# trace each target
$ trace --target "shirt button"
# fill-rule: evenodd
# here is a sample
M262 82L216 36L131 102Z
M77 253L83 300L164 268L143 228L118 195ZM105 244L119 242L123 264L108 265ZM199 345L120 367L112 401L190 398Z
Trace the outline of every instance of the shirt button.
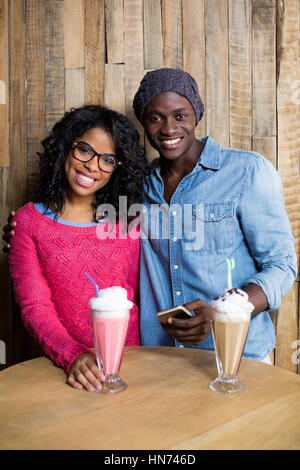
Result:
M214 218L214 213L212 213L214 212L210 213L210 218Z
M179 296L181 295L181 292L180 291L176 291L176 295Z
M175 270L176 270L180 267L176 264L173 266Z
M173 216L177 215L176 214L176 210L173 210L172 213Z
M175 238L174 236L173 241L176 242L177 240L176 236Z

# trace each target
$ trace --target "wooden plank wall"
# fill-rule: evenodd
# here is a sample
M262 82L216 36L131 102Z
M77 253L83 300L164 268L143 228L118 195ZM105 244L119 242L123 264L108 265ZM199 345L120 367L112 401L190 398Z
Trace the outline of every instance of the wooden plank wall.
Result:
M196 78L206 108L205 115L197 129L197 136L210 135L223 145L257 151L266 156L278 170L283 182L283 194L295 237L298 256L300 251L299 211L300 207L299 175L300 109L300 45L299 40L300 0L0 0L0 128L1 134L0 157L0 223L3 227L10 209L16 209L30 199L35 181L35 173L38 167L36 152L40 150L40 142L56 121L70 108L87 103L103 103L127 114L137 127L143 140L150 160L157 156L146 140L142 129L132 112L132 99L141 79L146 71L165 66L184 68ZM29 358L35 347L22 330L19 313L11 301L7 255L0 253L0 292L1 298L0 339L6 343L6 365ZM275 364L297 372L296 350L299 337L299 277L293 288L283 301L282 308L273 317L277 332L278 344L274 356Z

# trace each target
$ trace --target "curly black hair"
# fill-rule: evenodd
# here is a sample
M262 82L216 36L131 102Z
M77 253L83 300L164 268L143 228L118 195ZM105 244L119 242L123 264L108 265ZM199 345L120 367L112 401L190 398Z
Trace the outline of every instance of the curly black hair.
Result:
M131 204L142 203L144 195L144 182L150 170L144 151L140 144L139 134L127 117L115 111L100 105L86 105L66 112L62 119L55 124L49 136L42 141L43 151L40 155L38 184L35 193L35 200L44 203L46 207L52 210L57 217L64 207L67 184L64 167L67 158L75 139L79 137L91 128L101 128L110 134L114 142L118 160L122 163L113 173L107 184L96 192L93 207L94 218L96 222L96 211L98 206L102 204L112 204L116 210L117 221L120 217L119 196L127 196L126 217Z

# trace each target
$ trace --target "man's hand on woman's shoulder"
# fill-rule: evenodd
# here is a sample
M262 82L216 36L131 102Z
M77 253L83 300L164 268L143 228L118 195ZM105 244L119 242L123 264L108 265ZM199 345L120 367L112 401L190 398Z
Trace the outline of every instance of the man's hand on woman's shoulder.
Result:
M15 211L11 211L10 214L7 219L7 223L8 224L3 227L3 233L4 231L2 238L6 244L3 248L3 252L8 253L9 253L10 247L10 242L11 238L14 234L15 233L13 229L15 228L17 224L13 219L15 215Z

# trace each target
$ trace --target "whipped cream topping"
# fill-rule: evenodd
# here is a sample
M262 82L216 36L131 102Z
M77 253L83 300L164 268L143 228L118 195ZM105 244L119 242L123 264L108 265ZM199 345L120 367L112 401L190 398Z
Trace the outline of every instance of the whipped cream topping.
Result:
M97 316L103 318L117 318L124 317L129 315L129 310L133 307L133 303L127 299L127 290L123 288L118 286L112 287L100 290L97 297L90 299L90 308L95 311L97 311Z
M247 293L240 289L233 288L229 289L225 289L224 294L217 298L211 301L211 305L215 312L217 320L228 321L236 321L249 320L251 312L254 310L254 305L250 302L249 302Z

